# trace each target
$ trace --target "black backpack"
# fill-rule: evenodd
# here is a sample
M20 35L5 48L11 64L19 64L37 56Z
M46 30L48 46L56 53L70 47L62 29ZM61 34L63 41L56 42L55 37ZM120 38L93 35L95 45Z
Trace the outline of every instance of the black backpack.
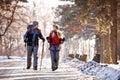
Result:
M27 28L27 30L29 30L33 28L33 25L28 25Z

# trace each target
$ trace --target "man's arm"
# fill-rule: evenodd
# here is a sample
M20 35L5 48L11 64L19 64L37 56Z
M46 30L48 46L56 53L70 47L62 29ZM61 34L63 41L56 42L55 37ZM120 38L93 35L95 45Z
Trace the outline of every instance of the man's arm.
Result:
M39 38L43 40L43 42L45 42L45 38L43 36L41 32L39 32Z

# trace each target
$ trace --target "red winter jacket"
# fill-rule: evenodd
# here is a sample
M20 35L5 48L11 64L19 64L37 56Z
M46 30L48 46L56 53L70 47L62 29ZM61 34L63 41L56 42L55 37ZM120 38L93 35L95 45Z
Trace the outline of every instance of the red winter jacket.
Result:
M57 34L57 32L54 32L52 33L50 33L49 38L51 39L50 44L52 44L55 45L53 44L59 45L61 42L62 38L59 38ZM53 33L56 35L53 36Z

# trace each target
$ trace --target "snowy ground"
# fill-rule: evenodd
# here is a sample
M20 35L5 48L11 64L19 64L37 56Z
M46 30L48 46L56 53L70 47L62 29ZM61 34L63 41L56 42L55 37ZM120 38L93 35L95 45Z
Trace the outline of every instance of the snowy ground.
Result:
M80 75L77 69L78 68L75 68L71 66L68 64L61 62L60 63L59 69L57 71L53 72L51 71L50 66L50 59L44 59L43 62L42 70L38 69L39 70L35 71L31 68L30 70L26 70L26 58L14 57L10 57L13 59L8 59L5 57L0 57L0 80L99 80L90 76L85 76L81 74Z
M100 80L120 80L120 64L116 65L110 64L111 65L105 64L100 64L93 61L85 62L87 63L77 60L79 59L72 59L68 57L69 58L64 59L64 61L65 63L77 68L79 72L79 74L81 74L92 77L96 77Z

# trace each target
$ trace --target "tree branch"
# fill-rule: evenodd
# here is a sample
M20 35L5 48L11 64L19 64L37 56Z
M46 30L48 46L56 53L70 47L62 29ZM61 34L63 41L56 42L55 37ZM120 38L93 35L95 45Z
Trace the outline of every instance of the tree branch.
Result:
M4 34L0 34L0 37L5 35L7 31L11 25L14 19L15 12L17 7L18 2L17 0L15 7L13 9L12 13L11 20L5 29L6 30L2 33Z

